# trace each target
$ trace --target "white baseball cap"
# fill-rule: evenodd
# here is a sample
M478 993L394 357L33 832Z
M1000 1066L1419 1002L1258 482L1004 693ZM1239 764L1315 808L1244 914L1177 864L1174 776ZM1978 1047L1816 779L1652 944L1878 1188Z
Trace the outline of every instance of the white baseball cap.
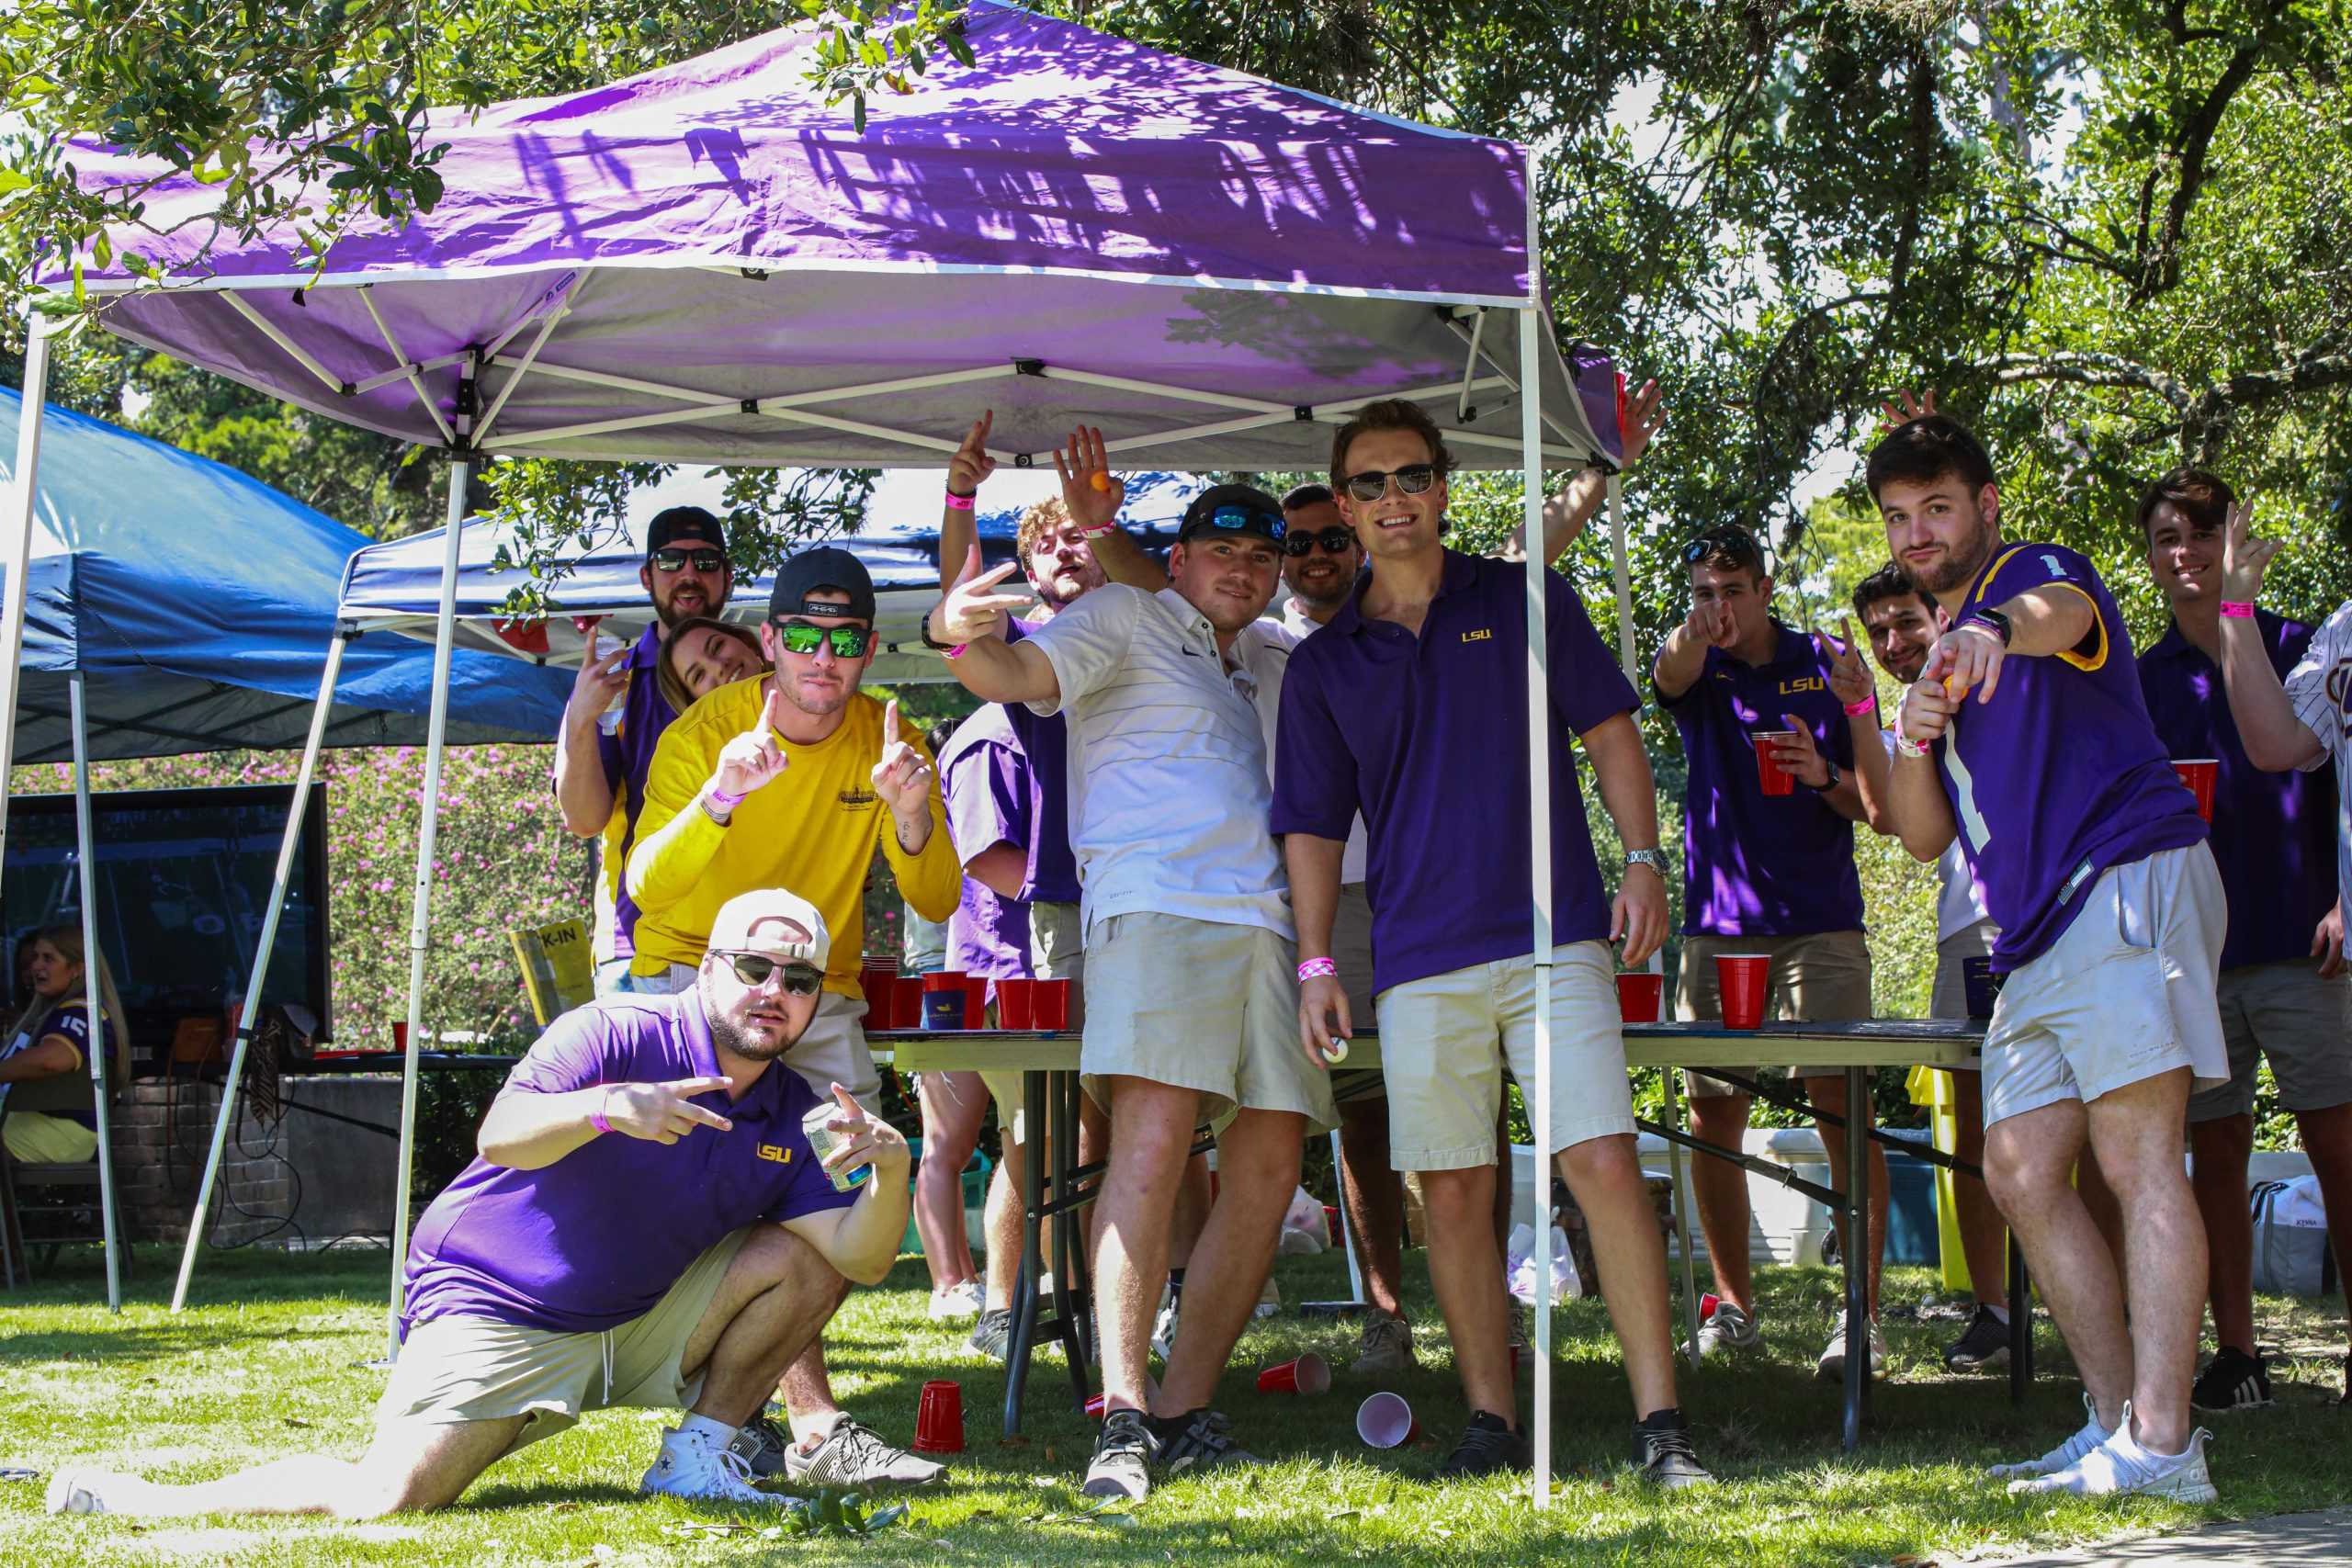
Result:
M765 954L785 962L805 962L821 970L827 965L831 940L822 916L812 904L784 888L768 888L741 893L722 905L713 920L708 944L709 950Z

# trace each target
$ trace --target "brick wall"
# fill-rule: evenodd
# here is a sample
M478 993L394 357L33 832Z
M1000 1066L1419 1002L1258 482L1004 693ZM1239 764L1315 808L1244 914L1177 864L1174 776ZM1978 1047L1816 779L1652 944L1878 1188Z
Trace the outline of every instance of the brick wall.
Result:
M131 1240L185 1242L220 1098L220 1086L184 1078L135 1080L125 1090L110 1120L110 1138L122 1223ZM241 1095L239 1120L231 1131L214 1201L210 1240L232 1245L269 1230L287 1213L296 1196L284 1162L273 1157L247 1157L271 1146L270 1132L252 1120Z

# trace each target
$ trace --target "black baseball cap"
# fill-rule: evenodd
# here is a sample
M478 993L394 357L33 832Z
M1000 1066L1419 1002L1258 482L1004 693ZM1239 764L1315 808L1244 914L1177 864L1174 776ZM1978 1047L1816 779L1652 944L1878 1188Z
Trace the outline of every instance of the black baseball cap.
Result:
M860 618L871 626L876 618L876 599L869 571L853 553L836 547L817 547L805 549L786 559L778 569L770 598L768 618L772 622L800 615ZM808 595L823 590L847 594L849 604L808 603Z
M727 547L723 522L703 507L675 506L657 513L649 525L646 537L646 555L649 559L657 552L681 538L700 540L723 552Z
M1179 543L1204 533L1250 534L1280 545L1287 531L1280 503L1269 493L1250 485L1220 484L1204 491L1188 505L1179 527Z

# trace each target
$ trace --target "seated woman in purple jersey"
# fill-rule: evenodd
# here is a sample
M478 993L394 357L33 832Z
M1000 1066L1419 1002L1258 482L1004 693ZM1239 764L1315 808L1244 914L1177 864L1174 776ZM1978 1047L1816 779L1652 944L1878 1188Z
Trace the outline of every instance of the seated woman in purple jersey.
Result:
M836 1084L827 1107L792 1069L777 1066L814 1017L831 941L820 912L792 893L766 888L721 906L695 987L677 994L605 998L560 1017L512 1072L479 1132L479 1156L421 1217L407 1259L402 1345L367 1454L356 1461L303 1454L220 1479L177 1485L93 1471L60 1470L47 1492L49 1511L179 1517L218 1512L322 1513L355 1518L447 1506L495 1461L609 1405L683 1410L639 1490L738 1505L799 1507L797 1500L753 1487L754 1420L786 1367L809 1345L837 1305L840 1277L874 1284L888 1270L908 1216L908 1145Z

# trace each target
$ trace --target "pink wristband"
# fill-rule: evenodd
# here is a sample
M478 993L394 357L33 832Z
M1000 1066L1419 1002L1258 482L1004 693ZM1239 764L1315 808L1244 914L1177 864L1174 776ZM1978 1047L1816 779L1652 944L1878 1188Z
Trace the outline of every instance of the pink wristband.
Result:
M968 512L975 511L976 495L961 495L949 490L944 492L944 504L949 509Z
M1312 978L1325 976L1336 977L1337 970L1335 960L1328 956L1302 961L1297 967L1297 978L1302 984Z
M2256 606L2251 603L2242 603L2224 600L2220 603L2221 615L2238 618L2253 618L2256 614Z
M1875 694L1855 703L1845 705L1844 711L1849 717L1860 716L1874 711L1877 705L1877 699Z
M706 790L705 799L721 812L730 812L739 806L745 797L744 794L729 794L714 786Z
M1102 537L1119 531L1117 523L1114 522L1092 527L1081 526L1080 531L1082 536L1089 538Z
M944 649L943 657L949 660L958 659L964 655L968 644L957 644Z
M600 1092L600 1100L597 1107L591 1114L590 1121L593 1127L601 1134L608 1134L614 1131L605 1116L604 1109L605 1102ZM599 1086L601 1092L609 1086Z

